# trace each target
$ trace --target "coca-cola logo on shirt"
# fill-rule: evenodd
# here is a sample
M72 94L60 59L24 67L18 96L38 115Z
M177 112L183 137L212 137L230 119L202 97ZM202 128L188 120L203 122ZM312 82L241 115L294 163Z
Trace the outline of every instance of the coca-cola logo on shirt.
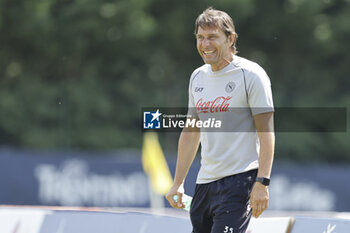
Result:
M197 101L196 106L196 110L198 114L201 113L206 113L211 112L209 113L220 112L227 112L228 110L229 105L228 101L233 97L228 96L226 97L221 96L219 97L218 97L212 101L203 101L203 99L202 98Z

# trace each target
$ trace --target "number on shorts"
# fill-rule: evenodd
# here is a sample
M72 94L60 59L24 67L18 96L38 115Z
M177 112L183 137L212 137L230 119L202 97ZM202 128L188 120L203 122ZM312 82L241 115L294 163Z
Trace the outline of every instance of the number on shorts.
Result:
M228 227L230 226L225 226L225 228L224 233L233 233L233 228Z

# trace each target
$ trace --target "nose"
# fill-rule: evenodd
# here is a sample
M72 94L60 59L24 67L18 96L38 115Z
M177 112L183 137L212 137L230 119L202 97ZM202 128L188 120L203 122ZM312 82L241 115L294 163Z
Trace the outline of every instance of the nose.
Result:
M210 41L206 38L205 37L202 41L202 46L205 46L203 47L208 46L210 45Z

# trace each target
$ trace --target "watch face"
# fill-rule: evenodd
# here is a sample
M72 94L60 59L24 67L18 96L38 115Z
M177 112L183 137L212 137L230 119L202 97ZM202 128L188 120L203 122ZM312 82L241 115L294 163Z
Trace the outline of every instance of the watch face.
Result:
M268 186L270 183L270 179L268 178L262 177L258 177L257 176L256 181L266 186Z

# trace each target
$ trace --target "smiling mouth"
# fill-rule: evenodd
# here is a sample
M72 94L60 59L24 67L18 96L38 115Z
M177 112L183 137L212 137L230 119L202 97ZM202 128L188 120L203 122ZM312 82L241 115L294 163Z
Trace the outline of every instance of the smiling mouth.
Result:
M212 54L216 51L214 50L210 50L212 51L203 51L203 54L207 55Z

